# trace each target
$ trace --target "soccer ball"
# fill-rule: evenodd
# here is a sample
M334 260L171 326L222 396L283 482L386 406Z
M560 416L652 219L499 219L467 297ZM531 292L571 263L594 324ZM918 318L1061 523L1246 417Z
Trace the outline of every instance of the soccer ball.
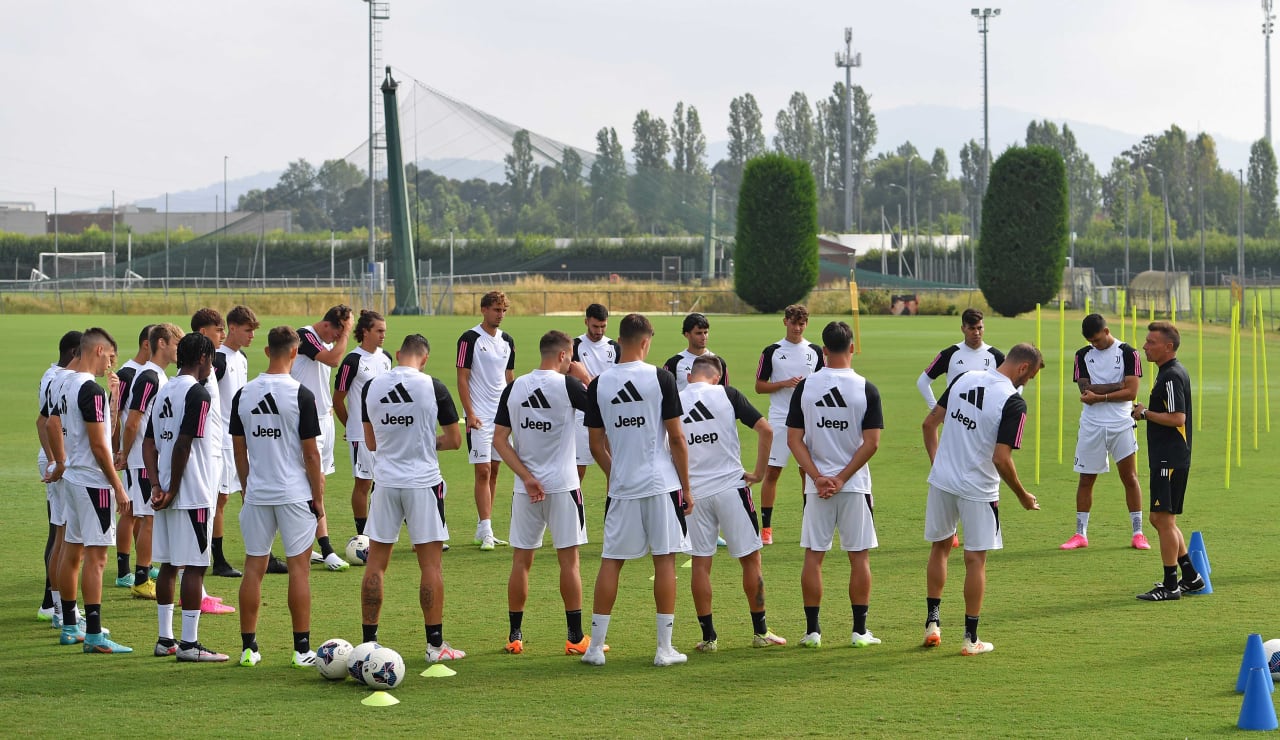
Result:
M346 546L346 558L348 562L354 565L362 566L366 564L367 559L370 546L369 538L362 534L351 537Z
M368 687L374 690L387 690L395 688L405 681L406 675L406 668L403 658L393 649L385 647L379 647L372 651L363 663L362 670L364 682Z
M1272 675L1273 681L1280 680L1280 638L1274 638L1263 643L1263 647L1264 653L1267 657L1268 665L1268 669Z
M349 675L359 683L364 684L365 680L363 672L363 665L370 655L374 650L382 647L378 642L364 642L354 647L346 656L346 669Z
M341 680L347 676L346 662L347 656L353 649L352 645L344 639L335 638L326 641L316 649L316 664L321 675L325 678L331 680Z

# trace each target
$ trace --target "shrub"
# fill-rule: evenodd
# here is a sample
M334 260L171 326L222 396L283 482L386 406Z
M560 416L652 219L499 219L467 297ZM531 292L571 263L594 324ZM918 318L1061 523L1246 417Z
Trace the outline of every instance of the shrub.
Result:
M749 161L744 170L738 205L734 273L734 291L747 303L763 313L773 313L800 300L815 287L818 279L817 202L815 181L807 163L777 154L770 154Z

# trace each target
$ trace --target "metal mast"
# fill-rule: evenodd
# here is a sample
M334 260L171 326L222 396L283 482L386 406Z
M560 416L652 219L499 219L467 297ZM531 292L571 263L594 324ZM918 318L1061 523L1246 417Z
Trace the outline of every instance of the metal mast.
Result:
M846 233L853 233L853 196L851 150L852 124L852 100L851 69L861 66L861 54L851 52L852 27L845 27L844 34L846 48L844 52L835 52L835 65L845 69L845 93L843 165L844 187L844 220Z
M385 136L379 137L382 113L380 84L382 80L381 58L382 46L381 21L389 20L389 0L362 0L368 4L369 14L369 69L368 73L369 129L368 145L369 151L368 175L369 181L369 265L370 297L375 289L374 264L376 260L375 246L376 242L376 191L377 153L379 149L385 149Z
M990 161L989 136L988 58L987 39L989 22L992 17L999 16L1002 11L998 8L972 8L970 14L978 20L983 46L982 58L983 74L983 159L980 170L981 175L978 210L978 227L981 223L981 199L984 195L987 187Z

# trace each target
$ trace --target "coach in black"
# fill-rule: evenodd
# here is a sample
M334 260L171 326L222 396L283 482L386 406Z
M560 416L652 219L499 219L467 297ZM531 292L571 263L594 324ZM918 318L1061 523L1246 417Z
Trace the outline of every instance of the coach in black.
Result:
M1163 568L1163 580L1148 592L1137 595L1138 600L1151 601L1178 600L1183 593L1193 593L1205 589L1205 582L1191 562L1185 539L1175 520L1182 511L1191 460L1192 434L1192 410L1191 387L1188 374L1176 356L1180 343L1179 330L1169 322L1156 321L1149 324L1147 337L1143 346L1147 361L1157 364L1159 369L1146 408L1140 402L1133 405L1132 418L1147 421L1147 444L1150 470L1150 522L1158 530ZM1182 580L1177 579L1179 566L1182 572Z

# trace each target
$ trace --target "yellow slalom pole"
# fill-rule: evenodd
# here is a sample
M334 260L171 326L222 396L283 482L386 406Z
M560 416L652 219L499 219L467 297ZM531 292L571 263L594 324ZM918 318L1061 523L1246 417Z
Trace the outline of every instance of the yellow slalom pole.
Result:
M1177 319L1177 305L1176 294L1170 294L1170 301L1171 321L1176 323Z
M1236 319L1233 323L1235 342L1234 352L1235 370L1234 382L1236 387L1235 396L1235 439L1236 467L1242 467L1242 446L1243 426L1242 422L1243 410L1242 400L1243 392L1242 368L1243 362L1241 334L1241 324L1244 318L1243 298L1237 309Z
M1204 389L1203 385L1204 369L1203 312L1198 305L1196 309L1197 333L1197 363L1198 361L1196 403L1194 407L1196 416L1196 431L1203 431L1203 412Z
M1253 448L1256 452L1259 448L1259 390L1258 363L1258 323L1257 294L1255 291L1255 300L1251 302L1251 348L1252 396L1252 402Z
M858 289L853 270L850 273L849 285L853 322L855 354L861 354L862 344L860 338L860 310Z
M1262 374L1264 397L1265 430L1269 433L1271 429L1270 416L1269 377L1268 370L1265 338L1266 334L1265 323L1265 315L1262 310L1262 301L1261 296L1259 292L1256 296L1257 301L1260 327L1259 336L1259 352L1262 362Z
M1086 294L1084 304L1084 311L1086 315L1092 314L1091 305L1091 296L1087 295Z
M1232 450L1232 435L1234 428L1233 419L1235 403L1234 397L1235 389L1235 335L1233 330L1230 335L1229 343L1227 415L1226 422L1226 453L1224 479L1224 487L1230 489L1231 454ZM1238 306L1233 303L1231 310L1231 316L1232 328L1237 322Z
M1065 303L1059 299L1059 390L1057 428L1058 433L1057 440L1057 463L1062 465L1063 457L1063 434L1066 373L1067 358L1065 347Z
M1042 414L1042 396L1041 392L1042 384L1038 378L1035 382L1036 397L1035 402L1035 446L1036 450L1035 467L1035 480L1037 486L1040 482L1041 461L1042 453L1041 436ZM1037 348L1041 347L1042 337L1042 304L1036 303L1036 344Z

